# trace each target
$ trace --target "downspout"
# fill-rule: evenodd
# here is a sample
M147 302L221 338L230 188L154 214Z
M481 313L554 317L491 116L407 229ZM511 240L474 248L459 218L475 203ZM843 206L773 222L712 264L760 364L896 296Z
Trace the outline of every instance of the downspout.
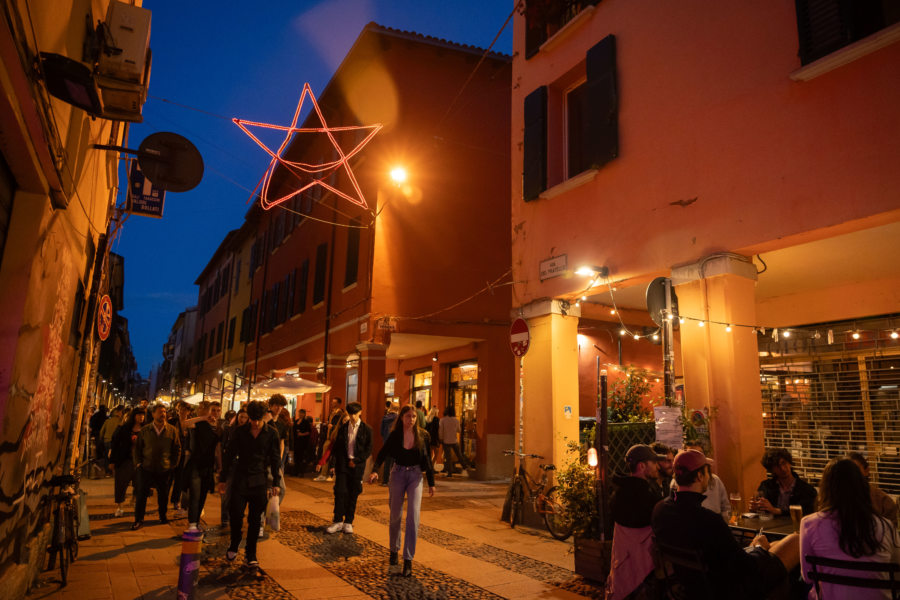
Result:
M329 251L329 259L328 274L326 286L326 311L323 348L324 357L323 360L323 381L327 386L328 376L329 330L330 332L332 300L332 292L334 263L336 230L337 225L332 225L331 240ZM336 210L337 196L332 193L333 199L333 221L337 222L337 214ZM328 404L323 401L322 406L323 413L322 418L323 422L327 417Z

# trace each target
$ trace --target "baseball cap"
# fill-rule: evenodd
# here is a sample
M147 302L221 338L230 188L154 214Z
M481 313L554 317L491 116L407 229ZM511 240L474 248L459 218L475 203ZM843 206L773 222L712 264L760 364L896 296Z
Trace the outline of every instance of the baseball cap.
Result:
M631 446L625 456L626 463L633 465L639 462L650 461L663 461L668 459L665 455L656 454L649 445L640 444Z
M699 469L705 465L709 465L714 464L712 460L708 458L701 452L697 450L690 449L680 451L675 457L673 463L673 469L678 472L685 473L689 473Z

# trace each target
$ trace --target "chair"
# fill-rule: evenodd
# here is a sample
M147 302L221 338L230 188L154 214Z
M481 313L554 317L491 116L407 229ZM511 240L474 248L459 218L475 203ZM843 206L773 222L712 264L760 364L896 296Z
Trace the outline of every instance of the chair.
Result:
M804 558L812 568L807 574L808 579L814 583L817 597L821 600L827 600L827 596L823 598L819 583L828 583L851 587L890 590L892 599L897 600L900 596L900 565L889 562L859 562L808 555ZM888 579L877 579L848 574L824 573L819 571L819 566L856 572L888 574Z
M669 545L655 540L654 544L657 552L660 566L663 572L666 598L672 600L714 600L715 596L708 575L708 567L698 551Z

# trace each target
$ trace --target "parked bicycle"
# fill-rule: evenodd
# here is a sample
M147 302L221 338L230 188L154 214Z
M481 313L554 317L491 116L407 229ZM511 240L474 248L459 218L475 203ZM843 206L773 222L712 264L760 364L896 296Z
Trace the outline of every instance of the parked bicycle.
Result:
M52 524L50 542L47 549L48 555L48 570L53 570L58 557L59 562L60 576L62 587L67 584L68 565L78 557L78 541L77 537L78 523L78 508L76 500L77 496L78 479L71 475L58 475L51 478L49 483L51 491L47 498ZM52 493L58 487L58 492Z
M509 508L509 521L512 528L521 523L526 498L531 502L535 513L541 515L548 530L553 537L559 540L566 540L571 534L574 526L566 516L565 509L558 495L556 486L551 485L550 473L557 468L551 464L539 464L542 473L540 481L536 481L524 468L525 460L529 458L543 460L541 455L521 453L513 450L507 450L502 453L508 456L515 456L519 458L518 467L513 476L507 495L507 501Z

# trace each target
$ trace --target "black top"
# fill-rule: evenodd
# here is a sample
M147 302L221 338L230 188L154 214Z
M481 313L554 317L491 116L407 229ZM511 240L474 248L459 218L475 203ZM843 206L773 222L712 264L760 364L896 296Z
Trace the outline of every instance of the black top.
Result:
M118 467L127 462L132 461L134 448L139 431L132 431L130 426L127 430L124 426L120 425L115 431L111 440L110 455L111 462Z
M651 523L651 515L654 507L661 499L661 494L656 485L650 483L646 478L630 476L617 476L612 479L616 486L610 501L610 510L613 521L625 527L636 528L648 527Z
M811 514L816 511L816 506L817 492L816 488L799 477L792 471L795 479L795 483L789 499L789 504L798 504L802 506L804 515ZM783 508L787 514L787 507L779 507L780 487L778 481L773 476L761 482L757 490L759 494L767 499L774 507Z
M430 439L427 432L423 430L419 431L423 438L423 445L421 449L414 448L406 449L403 445L403 428L391 431L391 432L376 457L373 471L376 473L388 455L394 460L395 464L402 466L419 466L425 474L429 487L434 487L434 471L430 457Z
M295 419L293 422L293 434L296 439L300 439L301 437L305 437L309 440L308 436L311 431L311 425L308 420L304 417L303 419ZM306 434L305 436L302 434Z
M247 488L265 487L267 482L266 475L267 468L273 478L273 487L278 487L281 478L278 434L273 427L263 426L255 439L251 432L251 424L247 423L239 427L234 428L230 435L229 443L223 454L223 462L219 481L224 482L229 475L234 463L234 482Z
M716 598L762 598L764 594L762 578L755 560L742 549L719 514L702 507L704 495L696 492L676 491L674 495L658 503L652 512L652 530L657 541L676 547L698 551L709 568L707 576ZM690 576L682 573L680 578L690 588Z
M359 465L364 465L372 451L372 428L364 422L360 421L358 428L354 445L354 464ZM341 425L338 431L334 442L332 446L334 458L344 460L348 459L347 447L349 432L349 420Z
M220 440L220 433L215 429L206 421L200 421L195 423L189 435L190 461L192 465L198 469L212 469L215 465L215 450Z

